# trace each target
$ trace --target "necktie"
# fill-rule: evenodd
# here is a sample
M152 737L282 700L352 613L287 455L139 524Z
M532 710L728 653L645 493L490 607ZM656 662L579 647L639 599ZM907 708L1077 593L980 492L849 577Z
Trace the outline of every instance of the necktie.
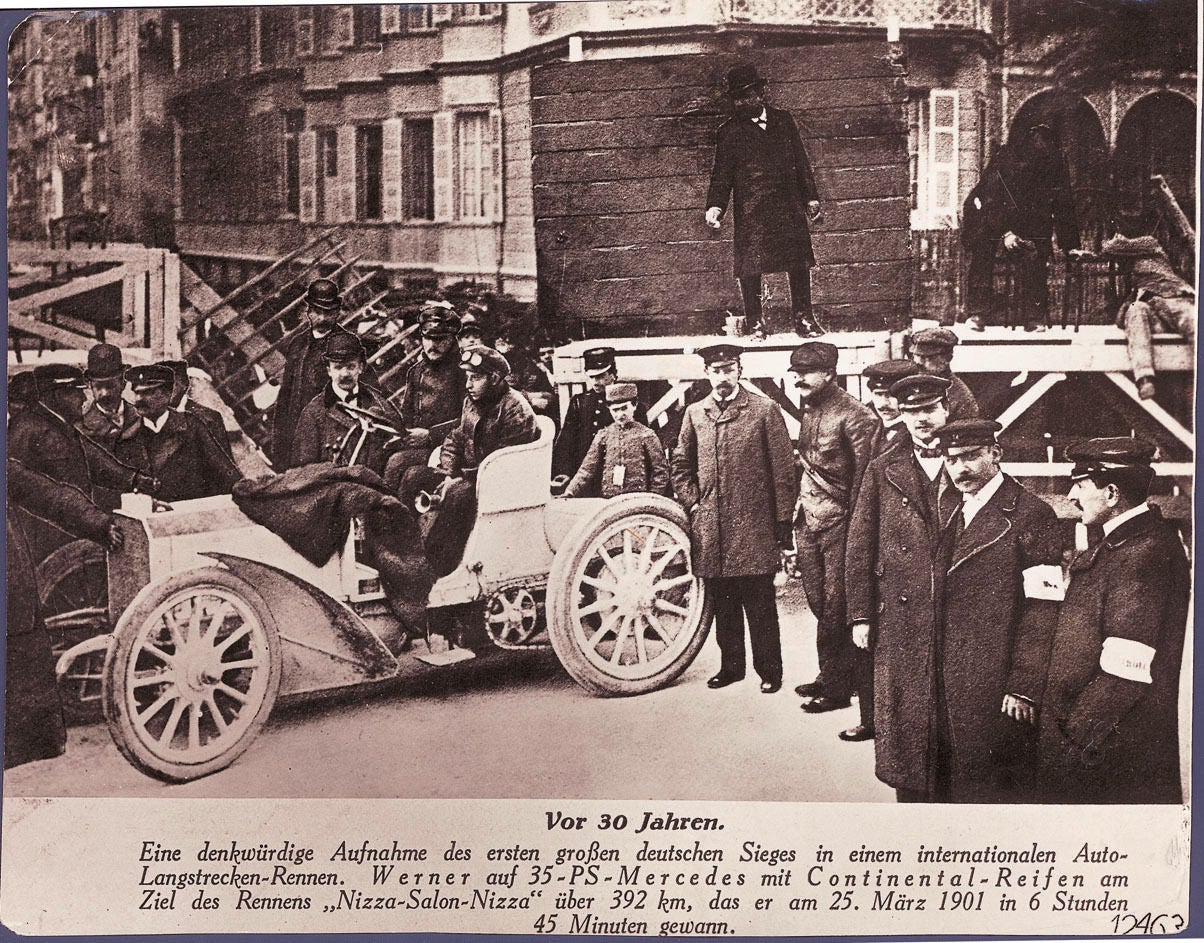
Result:
M920 457L932 459L941 457L943 453L939 447L926 448L921 446L916 449L917 453Z

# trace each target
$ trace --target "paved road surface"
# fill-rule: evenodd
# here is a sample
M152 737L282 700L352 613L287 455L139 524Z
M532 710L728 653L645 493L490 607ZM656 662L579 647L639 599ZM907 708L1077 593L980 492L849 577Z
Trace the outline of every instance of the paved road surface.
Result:
M893 801L893 792L873 777L873 743L849 744L837 740L836 732L857 722L856 708L818 716L804 715L792 687L815 675L814 623L796 582L781 591L786 685L776 696L761 695L755 676L718 692L706 689L705 680L718 668L718 652L712 637L692 667L669 689L630 699L599 699L588 694L567 676L551 651L507 653L437 671L419 680L371 691L365 696L277 710L250 749L231 768L192 783L169 786L141 775L119 755L103 725L72 729L66 756L13 769L5 773L5 794L26 796L576 798L822 801Z

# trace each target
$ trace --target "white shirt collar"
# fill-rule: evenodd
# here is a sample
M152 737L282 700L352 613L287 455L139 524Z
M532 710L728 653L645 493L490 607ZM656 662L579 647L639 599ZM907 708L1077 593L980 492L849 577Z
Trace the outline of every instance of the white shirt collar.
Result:
M358 385L355 390L348 392L337 386L332 384L332 388L337 398L345 403L350 399L358 399Z
M111 412L104 409L99 402L93 401L98 411L116 425L121 425L124 420L124 415L126 403L123 398L115 411Z
M176 407L176 411L181 413L185 412L189 401L189 394L185 393Z
M1112 531L1125 522L1151 509L1147 501L1119 515L1102 525L1104 536L1108 536Z
M767 125L767 110L764 106L759 116L754 119L754 123L763 125Z
M995 476L975 494L963 494L962 512L965 526L968 527L981 508L992 498L1004 481L1003 472L997 472Z
M727 397L721 397L714 391L712 391L712 396L717 403L724 403L731 404L738 395L740 391L740 387L738 383L732 394Z
M934 481L937 478L944 463L943 457L939 455L931 458L922 456L918 451L913 449L916 458L930 481Z
M167 409L157 420L153 420L143 415L142 422L146 427L156 434L160 433L166 424L171 414L171 410Z

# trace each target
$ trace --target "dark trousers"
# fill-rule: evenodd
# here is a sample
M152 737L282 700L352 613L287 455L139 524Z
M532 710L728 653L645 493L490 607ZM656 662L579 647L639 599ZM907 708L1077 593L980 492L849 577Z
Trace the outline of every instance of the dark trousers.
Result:
M721 653L721 672L743 678L746 668L744 634L744 624L747 620L754 669L762 681L780 683L782 678L782 662L779 622L774 584L774 574L708 578L706 582L713 600L716 637Z
M994 295L993 277L996 240L988 244L975 246L967 249L970 258L967 271L966 316L978 315L987 324L993 323Z
M424 516L431 518L429 527L424 526L424 546L429 564L436 575L442 577L452 572L460 562L476 517L475 480L462 479L449 487L444 496L442 504ZM409 468L402 477L399 493L400 498L407 507L412 507L415 498L420 491L433 492L448 477L441 471L423 465Z
M791 309L794 313L796 321L802 318L812 319L812 310L810 268L803 268L787 271L791 295ZM762 321L761 284L762 275L740 276L739 281L742 296L744 311L750 330Z
M1051 243L1049 239L1035 239L1036 252L1017 252L1016 271L1016 298L1020 323L1048 323L1049 317L1048 265L1051 254Z
M817 651L820 671L818 679L822 694L834 700L847 701L854 694L858 694L862 725L873 727L873 684L872 661L868 652L855 646L847 621L844 583L847 525L842 523L817 532L803 525L796 529L797 562L800 569L808 603L817 620Z

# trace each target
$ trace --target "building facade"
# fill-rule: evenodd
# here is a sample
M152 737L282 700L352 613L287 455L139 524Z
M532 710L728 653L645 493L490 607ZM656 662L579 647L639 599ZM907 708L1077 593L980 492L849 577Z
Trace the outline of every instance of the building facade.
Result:
M10 50L9 212L12 238L44 239L49 220L80 213L105 212L113 239L177 246L183 254L228 267L233 281L332 225L344 226L350 253L384 269L396 283L474 280L527 300L536 294L536 258L531 172L531 68L548 61L717 52L757 55L757 50L896 36L905 50L911 227L923 237L956 228L962 202L992 152L1016 127L1044 119L1063 131L1086 236L1101 231L1113 209L1142 203L1149 173L1163 173L1190 218L1195 218L1194 74L1162 85L1143 75L1086 97L1056 94L1038 66L1008 43L1008 0L597 0L587 3L521 3L123 10L86 16L34 18L19 27Z

